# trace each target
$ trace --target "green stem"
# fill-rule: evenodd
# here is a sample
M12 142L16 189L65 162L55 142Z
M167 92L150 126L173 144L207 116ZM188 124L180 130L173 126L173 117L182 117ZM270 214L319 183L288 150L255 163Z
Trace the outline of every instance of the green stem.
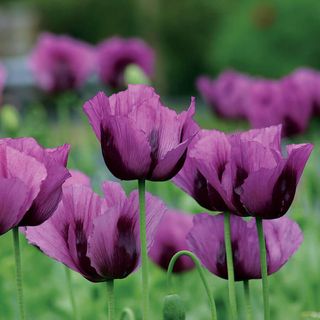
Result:
M250 289L249 280L244 280L243 282L244 292L244 296L246 308L247 316L247 320L253 320L252 305L251 306Z
M78 319L76 306L75 299L73 291L71 275L71 271L66 265L65 268L67 282L67 285L69 293L70 300L72 308L73 314L73 319L76 320Z
M122 311L121 315L120 320L124 320L126 319L131 320L135 320L135 316L133 312L130 308L126 308Z
M20 319L23 320L25 319L24 303L23 292L22 278L21 265L20 247L19 242L19 232L18 227L16 227L12 229L13 239L14 253L15 257L16 273L16 281L18 297L18 301L20 313Z
M231 233L230 213L225 211L224 215L224 230L225 246L227 262L228 283L229 289L229 299L231 315L231 319L233 320L237 319L237 304L236 300L235 283L234 275L233 254L232 252Z
M171 277L175 263L180 257L184 255L190 257L193 261L196 266L197 269L207 294L210 306L211 314L211 319L213 320L217 320L217 315L215 301L213 297L211 296L210 289L205 277L201 264L196 256L191 252L186 250L184 250L177 252L171 259L168 267L167 274L167 282L168 292L170 295L171 281Z
M256 223L258 234L259 239L260 255L261 272L262 278L263 293L264 309L264 319L266 320L270 320L270 316L269 295L268 281L267 266L267 260L266 247L264 233L263 227L263 223L261 218L256 218Z
M147 250L146 227L146 223L145 200L145 180L138 180L139 195L140 217L139 216L140 226L140 236L141 254L142 276L142 283L143 305L143 320L149 320L149 315L148 317L149 309L149 302L148 279L148 259Z
M108 305L108 320L114 320L115 318L115 311L114 294L114 280L108 280L107 282L106 280L107 287Z

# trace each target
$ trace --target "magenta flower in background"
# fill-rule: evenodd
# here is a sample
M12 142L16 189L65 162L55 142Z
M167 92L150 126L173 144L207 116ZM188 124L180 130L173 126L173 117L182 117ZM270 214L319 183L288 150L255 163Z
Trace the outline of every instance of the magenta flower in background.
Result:
M286 149L288 154L285 158L281 153L281 125L268 128L251 130L246 132L227 135L222 132L203 130L198 134L197 140L190 148L187 160L183 168L174 179L175 183L194 198L202 206L213 211L229 211L238 215L259 217L265 219L275 219L285 214L292 203L300 177L313 148L311 144L288 145Z
M247 91L254 80L243 74L231 70L227 70L221 74L217 79L213 80L204 76L199 77L196 84L198 90L203 98L215 111L218 115L227 118L244 118L246 115L246 101Z
M278 125L282 123L286 112L285 108L288 107L285 103L282 87L281 87L279 82L274 80L257 79L250 87L247 93L246 101L247 109L247 116L250 123L253 128L261 128L270 126L274 125Z
M310 99L312 104L314 113L318 115L320 114L320 73L312 69L304 68L299 68L289 75L289 76L296 85L299 86L300 90L304 91L308 99Z
M101 43L98 48L98 69L100 77L103 83L114 88L122 89L125 85L124 78L124 72L126 67L131 64L134 64L140 67L147 77L152 78L154 71L155 55L153 49L140 39L135 38L127 39L116 37L108 39Z
M163 269L167 270L171 259L176 253L182 250L188 250L188 246L186 242L186 236L193 226L193 216L176 210L169 209L161 221L158 228L153 245L149 254L151 260ZM194 264L190 258L184 256L179 258L175 264L173 271L178 273L190 270L194 268Z
M194 216L194 225L187 237L187 241L191 250L195 253L205 267L211 272L219 277L226 279L228 278L225 247L224 240L224 221L223 214L219 214L215 216L204 214ZM259 244L255 220L246 221L232 214L231 219L231 239L233 250L235 280L238 281L254 279L261 279L261 274ZM268 274L270 275L278 271L289 259L297 250L303 241L303 234L297 223L285 217L273 220L263 222L266 245Z
M313 111L313 107L315 104L315 100L314 102L315 95L310 95L310 90L299 83L293 75L290 75L281 79L280 84L284 97L285 104L284 109L285 107L284 117L282 121L284 133L285 136L289 136L305 132L309 125Z
M38 145L36 141L31 138L22 138L18 139L0 139L0 188L1 195L0 218L0 235L17 226L37 225L42 223L52 215L60 200L61 196L61 187L63 183L69 176L68 170L65 167L69 150L68 145L53 149L45 149Z
M178 114L174 111L162 105L159 95L155 93L154 88L144 85L129 85L127 90L108 97L102 92L98 93L94 98L85 103L84 110L95 133L100 142L105 163L113 175L120 179L126 180L143 179L157 181L168 180L177 174L184 164L188 147L198 128L192 118L195 111L195 103L193 98L188 110Z
M39 85L44 90L50 92L56 92L74 89L77 89L83 86L94 69L96 61L95 52L92 46L85 43L67 36L61 35L56 35L48 33L44 33L39 38L30 58L30 66Z
M29 242L37 247L47 255L81 274L90 281L97 282L124 278L136 270L140 262L139 225L139 210L138 194L135 190L127 197L119 184L112 182L104 182L103 187L105 198L101 198L88 187L75 181L75 184L64 187L62 200L54 215L42 225L35 227L27 227L25 234ZM166 210L165 204L157 198L147 193L146 199L147 219L147 233L148 247L151 247L157 226Z

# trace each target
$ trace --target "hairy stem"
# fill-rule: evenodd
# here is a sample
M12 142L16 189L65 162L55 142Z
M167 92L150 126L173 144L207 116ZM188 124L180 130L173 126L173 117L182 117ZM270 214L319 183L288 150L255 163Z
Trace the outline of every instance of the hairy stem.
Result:
M12 229L13 238L14 254L15 258L16 274L16 283L17 287L18 301L20 314L20 318L21 320L25 320L24 299L23 293L22 276L22 272L20 251L19 236L19 232L18 227L16 227Z
M197 269L202 282L207 294L209 302L211 313L211 319L213 320L217 320L217 315L215 301L213 297L210 292L210 289L205 277L201 264L198 259L192 252L185 250L176 253L171 259L168 267L167 274L167 281L168 293L172 293L170 292L171 284L171 277L175 263L180 257L184 255L190 257L193 261L196 266Z
M263 227L263 223L261 218L256 218L256 223L258 234L259 239L260 257L261 268L262 284L263 290L264 312L264 319L266 320L270 320L270 316L269 295L269 287L268 282L267 265L267 261L266 246Z
M139 195L140 217L139 216L140 226L140 234L141 254L142 276L142 284L143 306L143 320L149 320L149 302L148 279L148 259L147 250L146 227L146 223L145 200L145 180L138 180Z
M237 303L236 299L235 282L234 274L233 255L232 251L231 232L230 213L225 211L224 216L224 231L225 245L227 264L228 280L229 294L229 298L231 317L232 320L236 320L237 318Z

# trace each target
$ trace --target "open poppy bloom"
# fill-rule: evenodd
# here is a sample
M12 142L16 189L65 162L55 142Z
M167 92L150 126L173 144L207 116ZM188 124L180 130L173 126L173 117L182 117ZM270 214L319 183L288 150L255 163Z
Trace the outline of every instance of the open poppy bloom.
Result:
M54 149L43 149L33 138L21 138L17 139L0 139L0 182L1 195L0 218L0 235L17 226L32 226L41 224L51 216L55 210L61 198L62 188L62 184L70 175L66 168L66 164L69 150L69 145L65 145Z
M202 206L213 211L229 211L240 216L253 216L265 219L277 219L286 213L293 201L297 186L307 161L313 148L312 144L287 145L287 156L282 156L281 145L281 125L268 128L251 130L245 132L228 135L218 131L202 130L190 148L187 160L183 168L174 179L175 183L193 197Z
M100 142L105 163L113 175L120 179L127 180L143 179L157 181L169 180L179 172L183 165L186 157L188 147L198 128L192 118L195 111L195 103L193 98L188 110L179 114L172 110L162 105L159 95L155 93L154 88L144 85L129 85L128 89L108 97L104 93L100 92L92 99L85 103L84 110L95 133Z
M197 88L203 98L214 110L219 116L227 118L244 118L246 115L246 93L253 81L250 77L231 70L227 70L221 74L217 79L213 80L205 76L202 76L197 79Z
M147 77L152 78L154 71L154 65L155 55L153 49L140 39L135 38L125 39L117 37L115 37L106 40L99 45L98 50L98 69L100 77L103 83L112 87L113 88L121 89L125 86L124 75L126 67L130 65L136 65L142 70Z
M178 252L182 250L187 250L188 246L186 242L186 236L193 226L193 215L188 214L174 210L169 209L161 221L157 230L154 242L149 254L151 260L166 271L168 268L171 258ZM190 258L183 256L178 259L172 271L178 273L190 270L194 268L194 264Z
M136 190L127 197L119 184L114 182L105 182L102 187L106 198L102 198L93 192L91 188L74 180L74 184L64 186L62 200L55 214L48 220L40 226L26 228L25 234L29 242L36 246L48 256L64 264L93 282L100 282L115 279L121 279L126 277L138 268L140 261L139 224L139 209L138 194ZM146 194L147 224L147 234L148 248L151 246L156 228L166 210L165 205L156 197Z
M199 214L194 217L194 225L187 237L190 250L194 252L208 270L219 277L226 279L228 278L225 244L224 239L224 218L222 213L215 216L204 214ZM259 244L255 220L246 221L240 217L233 215L231 217L231 237L233 256L235 280L238 281L254 279L261 279L261 274ZM289 259L297 250L303 241L303 235L298 225L293 221L286 217L282 217L274 220L263 221L264 230L267 254L267 267L269 275L278 271Z
M95 67L95 53L93 48L89 45L85 43L67 36L56 35L48 33L44 33L40 37L36 46L30 58L30 66L40 87L44 90L50 92L57 92L79 88L84 85L90 75Z

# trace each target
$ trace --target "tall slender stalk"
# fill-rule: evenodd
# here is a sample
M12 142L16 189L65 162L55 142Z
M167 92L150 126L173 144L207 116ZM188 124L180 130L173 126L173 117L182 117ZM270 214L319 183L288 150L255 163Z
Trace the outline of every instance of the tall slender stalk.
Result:
M211 313L211 319L213 320L217 320L217 315L215 301L211 294L209 286L207 282L201 265L197 257L191 252L186 250L184 250L177 252L171 259L168 267L167 274L167 281L168 293L170 293L171 283L171 277L175 263L180 257L184 255L190 257L193 261L196 266L197 269L207 294L209 302Z
M245 280L243 281L244 293L244 297L245 301L246 309L247 320L253 320L252 306L251 304L250 291L250 287L249 280Z
M76 306L75 299L73 291L72 281L71 276L71 270L66 266L65 265L65 270L66 274L67 284L70 300L72 308L73 315L73 319L76 320L78 319L77 311Z
M149 320L149 302L148 279L148 259L147 250L146 227L146 223L145 200L145 180L138 180L139 195L140 217L139 216L140 226L140 235L141 253L142 275L142 284L143 306L143 320Z
M13 238L14 254L15 258L16 274L16 282L17 288L18 302L19 306L20 318L21 320L25 320L24 300L23 293L22 277L22 273L21 268L22 270L21 263L20 249L19 238L19 232L18 227L16 227L12 229Z
M269 295L269 287L268 283L267 264L267 260L266 247L264 233L263 227L263 223L261 218L256 218L256 223L258 234L259 239L260 257L261 268L262 282L263 291L264 309L264 319L266 320L270 320L270 316Z
M115 320L115 311L114 294L114 280L108 280L106 283L107 287L108 305L108 320Z
M229 301L230 305L231 317L232 320L236 320L237 318L237 305L235 287L234 273L233 256L232 249L231 236L231 232L230 213L225 211L224 216L224 230L225 246L227 262L228 281L229 293Z

